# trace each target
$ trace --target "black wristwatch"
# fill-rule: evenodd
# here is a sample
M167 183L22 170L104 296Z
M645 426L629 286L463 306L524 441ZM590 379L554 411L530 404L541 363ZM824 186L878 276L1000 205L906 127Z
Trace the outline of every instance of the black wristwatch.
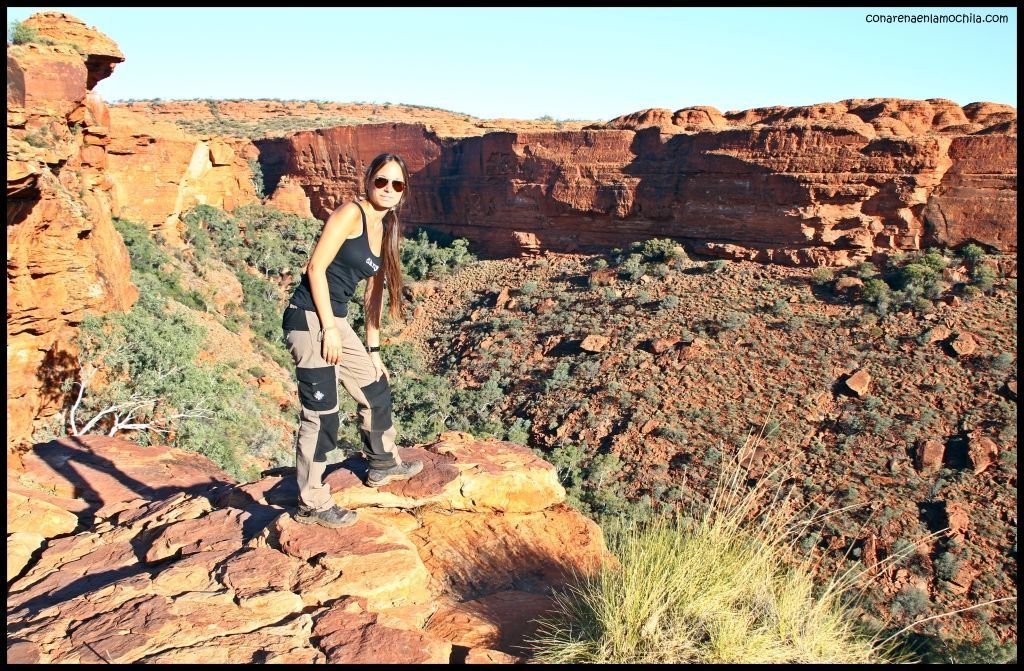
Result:
M376 352L380 351L380 347L378 346L370 346L372 347L368 347L368 352Z

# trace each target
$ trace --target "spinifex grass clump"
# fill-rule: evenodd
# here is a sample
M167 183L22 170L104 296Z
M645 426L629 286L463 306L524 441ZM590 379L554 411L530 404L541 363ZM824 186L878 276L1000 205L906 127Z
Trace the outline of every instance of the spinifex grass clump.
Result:
M607 543L621 566L605 565L596 575L577 580L574 587L556 597L556 614L542 619L536 635L528 642L534 663L774 663L795 662L858 663L883 661L893 653L858 627L851 606L842 599L854 582L847 576L834 580L816 593L809 564L794 557L791 547L809 523L799 522L788 497L776 496L765 505L764 479L747 491L737 464L694 523L686 524L679 518L608 529Z

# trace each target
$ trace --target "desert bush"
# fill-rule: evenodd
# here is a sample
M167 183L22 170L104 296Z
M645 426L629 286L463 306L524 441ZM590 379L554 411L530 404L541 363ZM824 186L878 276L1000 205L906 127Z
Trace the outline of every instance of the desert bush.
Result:
M554 612L540 618L538 631L527 642L536 663L633 663L637 664L835 662L884 661L892 649L871 638L857 623L855 609L841 598L850 586L835 580L823 589L815 589L810 561L799 561L791 554L794 522L783 517L783 507L770 507L752 523L759 495L734 486L745 479L732 475L725 477L709 504L687 516L681 513L642 522L609 519L603 526L605 538L618 564L604 563L592 574L579 576L568 588L556 594Z
M892 299L892 293L888 284L883 279L870 279L863 286L861 292L861 298L866 302L874 306L879 314L885 314Z
M975 243L969 243L959 250L960 257L966 262L969 267L973 267L985 257L985 250L979 245Z
M261 164L258 159L251 159L247 162L251 172L251 177L256 195L262 201L266 199L264 177Z
M102 370L108 385L101 389L88 387L76 412L77 417L94 416L105 408L120 406L125 409L120 420L130 439L144 445L158 441L205 455L237 478L253 477L242 471L242 457L262 435L261 410L233 367L225 363L215 364L196 362L206 333L186 312L169 308L164 298L141 288L139 300L127 313L113 312L101 317L88 316L83 320L79 336L80 359L83 370ZM116 413L94 425L96 429L107 431L114 427ZM128 411L134 404L135 408L129 421Z
M174 259L164 251L144 225L122 219L115 218L112 223L121 235L129 255L132 281L142 292L151 292L167 298L171 298L191 308L207 312L208 307L204 298L195 290L186 291L180 286L181 272L175 265Z
M788 319L792 314L792 310L788 301L784 299L778 299L771 305L771 313L776 316Z
M747 313L731 310L718 320L719 326L726 330L730 330L745 327L749 321L750 316Z
M929 611L929 601L928 594L919 588L907 585L892 599L891 608L894 616L905 618L911 620L915 619Z
M638 254L631 254L619 267L619 277L632 281L639 279L646 271L643 261L642 255Z
M986 265L976 265L971 271L972 285L982 292L988 292L993 288L998 277L996 270L990 266Z
M408 277L415 281L447 276L464 266L477 260L468 250L468 241L464 238L455 238L449 235L420 227L402 240L400 245L402 266Z
M835 279L835 270L828 267L817 267L812 271L810 276L813 283L820 286L831 284Z
M1002 352L992 357L989 364L992 369L999 371L1004 371L1013 367L1014 355L1009 352Z
M862 280L866 280L877 276L879 273L878 269L875 264L869 261L864 261L857 265L854 271L854 275Z

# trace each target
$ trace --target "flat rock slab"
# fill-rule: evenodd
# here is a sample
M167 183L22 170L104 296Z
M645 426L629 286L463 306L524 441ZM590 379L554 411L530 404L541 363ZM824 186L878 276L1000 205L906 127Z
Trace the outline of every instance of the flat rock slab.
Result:
M153 500L163 498L175 491L198 493L210 491L220 486L237 483L232 477L202 455L164 446L141 446L120 439L103 436L81 436L66 438L36 445L23 458L27 475L42 486L52 488L57 494L82 499L96 506L142 498Z
M167 455L163 448L149 454L157 463L134 471L129 458L119 462L120 441L98 441L105 456L97 457L80 445L52 444L40 459L53 473L106 459L124 466L90 480L100 493L90 508L91 527L48 539L22 531L14 534L15 557L22 567L8 594L8 659L30 663L292 663L445 663L475 660L481 663L515 663L524 659L516 645L531 631L531 620L551 607L548 593L609 558L599 527L567 506L553 467L518 445L452 433L433 445L403 449L402 458L424 460L424 471L415 477L377 490L365 487L358 467L335 466L328 479L336 501L358 501L356 523L336 530L294 521L295 506L284 505L295 477L287 472L243 485L223 484L207 471L191 471L198 492L182 488L190 481L176 476L172 487L151 478ZM119 484L125 473L149 472L145 487ZM27 509L32 499L15 501ZM70 523L56 508L57 519Z

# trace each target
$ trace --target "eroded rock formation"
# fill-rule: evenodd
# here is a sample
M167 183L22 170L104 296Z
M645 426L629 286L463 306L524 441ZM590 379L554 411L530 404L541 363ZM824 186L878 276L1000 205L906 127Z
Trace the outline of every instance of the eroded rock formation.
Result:
M537 626L529 621L552 610L552 590L614 558L606 551L600 528L568 506L554 467L518 445L449 432L433 444L401 450L404 459L423 459L425 469L412 479L373 490L362 485L366 463L357 457L330 468L326 477L336 503L358 511L356 524L338 530L302 525L292 519L297 493L293 473L240 485L202 456L95 436L36 445L30 478L65 495L52 497L45 510L69 508L84 522L74 530L58 523L32 529L31 539L44 548L37 558L25 558L8 597L8 661L43 663L80 662L449 662L455 653L477 661L514 662L525 653L519 646ZM67 497L69 488L84 493L88 500Z
M291 188L298 182L309 196L312 214L322 218L345 199L355 196L363 168L378 151L397 151L409 162L413 189L403 217L409 225L426 225L469 238L481 254L499 256L542 251L599 251L651 237L673 237L706 254L798 265L846 265L890 252L937 244L955 246L974 240L1009 255L1016 251L1016 113L1012 107L979 102L962 108L947 100L857 99L808 107L756 109L723 114L711 107L644 111L572 132L499 132L459 139L439 136L423 125L379 124L306 131L261 145L261 160Z
M56 386L78 369L73 341L83 314L129 309L138 295L130 279L129 258L122 239L112 225L108 182L106 175L109 115L106 105L91 88L124 58L109 39L70 16L58 13L36 14L24 23L55 44L28 44L8 46L7 253L7 405L8 449L27 443L34 419L55 413L64 396Z
M217 137L200 137L166 121L152 120L146 116L121 107L114 107L111 116L111 138L107 170L112 186L112 207L116 216L146 224L151 231L158 232L171 244L181 244L182 225L178 215L196 205L204 204L230 211L241 205L258 202L249 162L259 156L256 148L249 140Z

